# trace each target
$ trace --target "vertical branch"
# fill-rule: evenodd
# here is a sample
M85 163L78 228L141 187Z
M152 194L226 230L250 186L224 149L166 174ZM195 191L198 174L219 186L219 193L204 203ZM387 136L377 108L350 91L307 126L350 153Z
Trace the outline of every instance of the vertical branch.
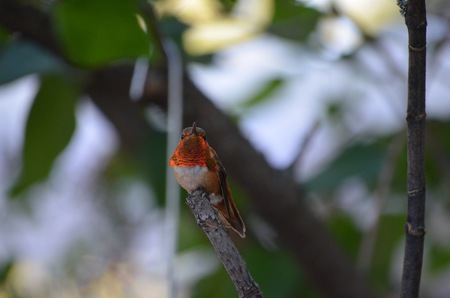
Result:
M401 297L418 297L419 293L422 264L425 227L425 164L424 160L425 138L425 94L426 62L426 11L425 0L408 0L406 8L405 20L408 31L409 43L408 89L407 120L407 151L408 157L407 180L407 191L408 199L404 263L401 292Z

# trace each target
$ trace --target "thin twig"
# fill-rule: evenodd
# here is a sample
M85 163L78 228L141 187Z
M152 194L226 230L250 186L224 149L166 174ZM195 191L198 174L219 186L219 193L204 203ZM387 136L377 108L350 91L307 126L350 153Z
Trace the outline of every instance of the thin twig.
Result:
M424 158L425 144L425 90L426 68L426 28L427 24L425 0L408 0L406 10L405 20L408 31L409 43L408 89L407 124L407 151L408 155L407 184L407 190L408 201L406 231L406 239L403 271L401 293L401 297L408 298L418 297L419 293L422 267L423 252L425 229L425 162Z
M198 224L207 236L224 266L236 288L240 297L251 298L262 298L263 295L258 285L253 279L249 272L245 263L232 241L228 233L225 229L220 221L216 211L212 207L207 197L207 194L204 190L200 189L187 196L187 203L195 217Z

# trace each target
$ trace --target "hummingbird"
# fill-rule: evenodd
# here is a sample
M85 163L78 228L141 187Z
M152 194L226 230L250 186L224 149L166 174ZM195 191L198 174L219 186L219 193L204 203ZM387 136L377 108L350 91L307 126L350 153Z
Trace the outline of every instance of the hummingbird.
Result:
M219 217L224 226L232 229L236 232L243 238L245 237L245 226L232 197L230 188L227 179L227 175L224 167L219 159L217 154L213 148L208 144L205 130L196 126L195 121L192 126L183 129L180 141L170 159L169 166L173 168L175 176L180 185L189 193L191 193L201 187L204 188L209 195L208 199L211 205L218 211Z

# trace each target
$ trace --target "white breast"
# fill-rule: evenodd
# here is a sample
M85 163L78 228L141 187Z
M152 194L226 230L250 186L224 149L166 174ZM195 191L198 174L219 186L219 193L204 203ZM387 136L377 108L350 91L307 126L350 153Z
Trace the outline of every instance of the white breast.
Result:
M173 167L176 178L180 185L189 192L196 190L200 186L199 182L201 179L208 171L207 167L202 167L198 165L192 167L183 167L175 166Z

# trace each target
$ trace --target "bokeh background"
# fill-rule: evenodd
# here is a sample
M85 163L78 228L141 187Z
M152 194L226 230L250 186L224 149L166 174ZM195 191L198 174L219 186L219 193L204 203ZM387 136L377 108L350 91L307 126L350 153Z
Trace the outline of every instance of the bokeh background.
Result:
M94 0L22 1L18 4L2 0L0 9L0 297L167 297L174 291L178 297L236 297L236 290L183 201L187 193L181 192L176 238L176 253L172 256L167 226L167 213L164 194L167 165L167 96L155 97L151 103L141 99L140 94L166 94L165 66L161 48L162 40L172 40L177 46L188 78L239 127L240 131L279 174L292 177L305 192L305 203L332 235L379 296L395 297L398 293L402 267L406 196L406 174L405 125L407 69L407 34L403 19L394 0L351 0L282 1L266 0L161 0L152 2L152 13L143 2ZM450 297L450 82L450 2L443 0L428 1L427 131L427 229L423 272L422 297ZM277 240L277 234L249 203L245 188L229 176L234 196L249 231L245 240L233 238L266 297L321 297L320 285L313 285L288 251ZM114 88L130 89L130 80L135 86L128 99L153 133L144 136L116 99ZM108 77L107 68L134 69L133 78ZM89 88L91 80L108 81L100 91ZM99 93L106 94L112 101L96 102L90 97ZM150 78L145 85L138 75L143 68ZM209 123L196 123L208 132ZM221 148L210 142L220 156ZM167 279L171 269L176 279Z

